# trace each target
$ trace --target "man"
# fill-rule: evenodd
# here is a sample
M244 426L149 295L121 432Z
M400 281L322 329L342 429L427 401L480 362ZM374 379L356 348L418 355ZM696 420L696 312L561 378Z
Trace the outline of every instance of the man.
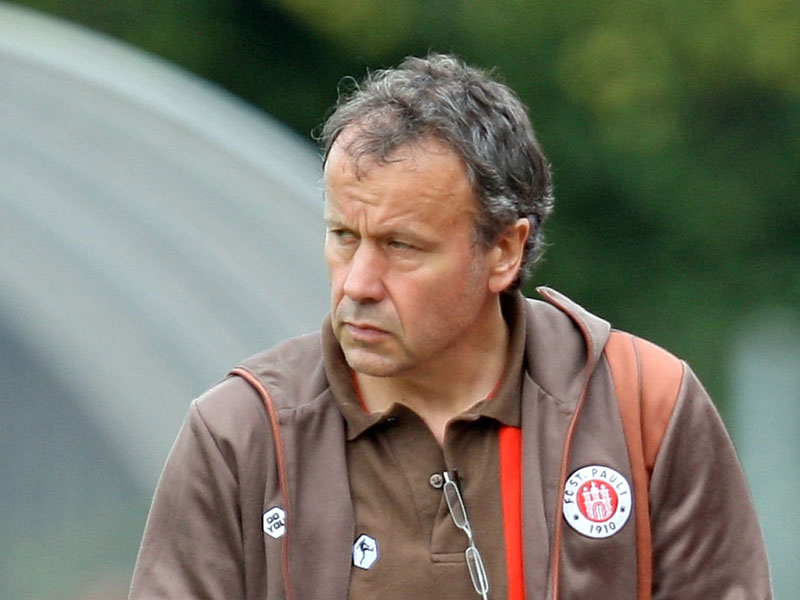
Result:
M331 315L317 334L294 339L253 358L193 404L162 475L149 518L131 590L131 598L457 599L472 598L770 598L770 588L763 544L745 481L725 430L700 384L685 364L643 341L634 342L641 357L654 356L673 373L664 421L653 443L650 407L641 409L644 455L651 455L644 494L633 494L646 468L637 466L617 400L627 380L612 363L610 327L553 290L540 290L549 302L524 300L517 288L542 249L542 226L552 207L550 171L521 103L507 87L450 56L433 55L373 73L339 105L323 129L326 238L325 253L331 280ZM642 370L641 390L655 389L653 380Z

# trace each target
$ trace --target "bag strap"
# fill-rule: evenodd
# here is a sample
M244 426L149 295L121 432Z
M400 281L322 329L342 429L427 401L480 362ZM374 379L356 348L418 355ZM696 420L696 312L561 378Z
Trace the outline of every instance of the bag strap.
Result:
M683 378L683 362L652 343L619 331L612 331L605 347L605 352L611 372L617 398L631 466L633 483L637 550L637 600L650 600L652 589L652 544L649 507L649 483L660 446L677 400Z

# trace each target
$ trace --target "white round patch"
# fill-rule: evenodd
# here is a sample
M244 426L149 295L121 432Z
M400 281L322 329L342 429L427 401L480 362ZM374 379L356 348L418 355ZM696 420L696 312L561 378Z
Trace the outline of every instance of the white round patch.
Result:
M353 547L353 563L355 566L365 570L370 569L379 557L378 543L374 538L363 533L356 541Z
M565 485L563 500L563 515L568 524L579 533L592 538L607 538L620 531L627 521L632 511L632 492L628 481L617 471L605 466L591 465L580 468L571 474Z
M281 537L285 534L286 526L285 511L281 508L276 506L264 513L263 518L263 532L276 539Z

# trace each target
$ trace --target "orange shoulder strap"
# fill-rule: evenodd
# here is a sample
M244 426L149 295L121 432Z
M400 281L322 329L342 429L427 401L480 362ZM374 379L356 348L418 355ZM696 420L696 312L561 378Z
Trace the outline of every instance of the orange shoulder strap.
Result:
M273 434L280 491L288 521L293 509L290 505L290 501L286 471L286 458L277 410L270 394L265 385L250 371L244 367L240 366L230 371L229 376L238 376L245 380L259 395L266 410ZM290 589L289 564L289 536L285 535L282 540L282 568L286 598L291 600L293 595Z
M646 341L618 331L612 331L605 348L605 352L610 368L616 394L632 471L637 549L637 600L650 600L652 588L652 546L649 509L649 483L657 455L678 396L683 376L683 365L681 361L661 348Z

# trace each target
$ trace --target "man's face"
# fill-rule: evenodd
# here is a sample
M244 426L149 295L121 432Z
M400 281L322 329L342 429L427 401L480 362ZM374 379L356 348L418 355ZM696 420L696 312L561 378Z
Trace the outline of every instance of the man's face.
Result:
M384 165L363 157L357 164L345 148L346 142L336 142L330 152L325 169L326 210L327 230L325 252L331 280L333 329L349 365L358 372L374 376L391 376L424 372L435 366L465 357L480 339L494 295L487 289L488 253L475 246L473 234L476 205L463 161L441 143L432 139L399 148Z

